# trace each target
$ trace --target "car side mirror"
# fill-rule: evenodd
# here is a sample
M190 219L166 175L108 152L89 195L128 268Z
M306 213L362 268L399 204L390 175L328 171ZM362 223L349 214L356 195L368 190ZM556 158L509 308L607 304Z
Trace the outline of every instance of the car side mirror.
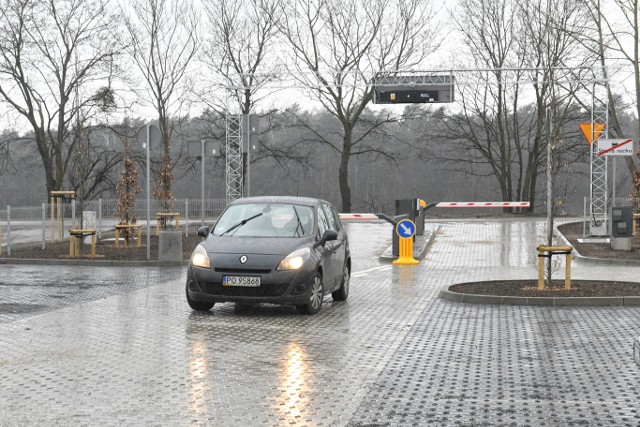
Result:
M338 236L338 233L334 230L326 230L324 233L320 242L320 245L324 246L328 241L333 241L337 240Z
M198 236L205 238L209 235L209 228L206 226L202 226L204 227L200 227L197 231Z

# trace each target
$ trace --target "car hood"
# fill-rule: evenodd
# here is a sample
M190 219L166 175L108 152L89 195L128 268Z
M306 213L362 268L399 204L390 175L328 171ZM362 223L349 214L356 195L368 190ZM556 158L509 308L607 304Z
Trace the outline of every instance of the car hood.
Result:
M245 237L227 236L216 236L210 235L202 244L208 253L247 254L280 255L285 256L303 246L312 245L313 237L292 238Z

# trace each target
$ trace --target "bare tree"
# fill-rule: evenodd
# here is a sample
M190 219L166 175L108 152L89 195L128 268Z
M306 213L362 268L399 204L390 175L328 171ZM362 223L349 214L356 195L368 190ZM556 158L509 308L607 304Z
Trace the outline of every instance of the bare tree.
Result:
M131 155L130 140L135 134L125 134L120 137L123 145L122 168L120 174L120 178L116 186L117 204L115 213L120 220L119 224L123 225L136 224L137 219L134 213L136 195L142 191L137 181L138 173ZM124 228L124 237L127 241L132 238L133 233L131 228ZM125 119L122 127L125 132L130 128L129 120Z
M117 22L109 12L108 0L0 0L0 99L10 107L11 113L25 121L33 130L35 142L44 167L47 191L60 190L64 185L69 164L72 159L77 139L73 137L73 126L80 111L90 118L95 111L113 102L113 93L110 86L112 69L111 65L116 52L114 38L118 33Z
M214 87L224 87L229 93L237 106L243 114L248 114L259 100L256 96L258 91L275 78L275 44L277 32L276 23L279 0L204 0L204 5L207 12L206 41L200 58L212 72ZM203 99L209 107L218 111L226 112L234 106L225 105L218 94L209 94Z
M130 9L122 9L122 15L126 24L129 38L127 49L133 62L144 79L146 86L143 96L154 108L157 114L163 149L162 165L156 177L156 189L153 196L160 201L164 211L169 211L173 204L173 194L171 190L174 165L171 158L170 143L174 128L172 118L179 115L190 89L189 66L196 56L200 45L197 14L191 1L169 0L133 0Z
M227 105L227 99L212 91L206 91L202 99L215 114L207 114L208 119L214 118L219 123L229 111L239 110L244 116L255 111L255 107L262 99L276 91L272 86L269 92L264 88L281 77L275 59L278 53L277 13L280 9L281 0L206 0L204 4L207 12L207 39L201 56L203 61L212 72L212 87L218 89L222 87L231 99L231 105ZM283 116L272 109L260 113L260 127L259 150L250 156L243 152L243 175L246 176L248 163L254 164L269 158L275 159L280 167L286 168L293 163L308 165L308 152L301 146L284 146L265 141L264 136L281 128ZM249 180L243 179L245 187ZM218 129L225 127L218 125Z
M577 42L564 31L565 26L581 18L576 11L576 2L571 0L541 0L525 3L508 0L463 0L459 6L459 20L457 24L477 68L486 70L475 74L469 85L463 87L460 103L461 113L445 118L443 136L457 140L456 150L442 159L459 166L461 171L475 170L479 173L493 175L499 183L503 200L529 200L533 211L535 204L538 173L546 169L545 156L549 136L546 115L553 96L555 100L555 114L559 127L571 118L576 107L570 103L577 88L564 77L568 74L575 78L573 73L564 73L575 54ZM556 146L557 152L564 150L569 152L575 149L574 139L565 139L566 144ZM524 92L533 90L534 102L531 106ZM470 162L480 168L465 168ZM558 81L567 81L564 86Z
M336 118L342 129L333 135L338 135L339 142L332 141L330 136L317 133L317 141L330 145L340 154L339 183L343 211L351 212L351 189L349 185L349 163L351 156L371 151L357 147L366 145L368 138L353 136L358 125L367 127L360 131L360 135L367 135L383 125L379 121L368 127L360 122L363 113L373 98L372 80L377 72L410 69L421 65L428 54L433 52L438 45L436 38L437 28L430 5L426 0L351 0L341 1L319 0L295 0L284 4L280 13L280 29L293 53L292 62L287 68L294 71L297 80L311 89L323 108Z
M99 127L82 127L74 129L74 150L70 164L68 181L71 190L75 191L81 225L86 201L94 199L112 191L115 185L112 174L121 161L121 154L107 143L109 136L108 130Z

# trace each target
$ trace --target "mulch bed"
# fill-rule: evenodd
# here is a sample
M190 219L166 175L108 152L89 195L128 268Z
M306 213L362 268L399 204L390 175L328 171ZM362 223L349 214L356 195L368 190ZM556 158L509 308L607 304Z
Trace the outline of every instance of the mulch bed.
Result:
M91 244L82 244L80 250L80 258L69 258L69 241L57 242L47 242L43 251L41 244L32 244L12 245L11 258L32 259L81 259L127 261L147 261L146 234L142 233L142 247L136 247L136 240L129 241L129 248L124 248L124 240L120 244L120 248L115 247L114 232L102 233L101 239L97 239L96 246L96 258L91 258ZM183 260L188 260L195 247L203 239L194 232L187 237L183 235L182 240ZM158 260L158 236L152 234L150 238L150 260ZM1 258L8 258L7 252L3 250Z
M537 290L537 280L504 280L502 281L492 281L465 283L453 285L448 289L453 292L478 295L514 296L521 297L599 297L640 296L640 283L615 281L577 280L571 280L571 290L565 290L564 281L552 281L551 285L545 285L545 290L541 291Z
M631 260L636 260L640 261L640 232L638 235L631 237L632 251L614 251L611 247L609 243L579 243L578 240L584 238L584 230L582 222L575 222L564 224L557 227L559 230L581 256L592 258ZM586 229L588 234L588 223Z
M529 297L605 297L640 296L640 283L630 282L583 280L571 280L571 290L565 290L564 279L552 281L551 285L545 285L545 291L537 291L537 279L528 280L490 281L458 284L452 286L448 289L453 292L480 295ZM632 251L614 251L608 243L579 243L577 239L584 237L584 230L582 221L559 225L558 229L581 256L591 258L630 260L640 260L640 234L631 238Z

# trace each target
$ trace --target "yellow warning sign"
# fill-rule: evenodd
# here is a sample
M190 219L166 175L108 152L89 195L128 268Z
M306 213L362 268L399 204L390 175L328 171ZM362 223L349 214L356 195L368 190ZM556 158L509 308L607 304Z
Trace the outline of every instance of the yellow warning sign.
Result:
M600 137L605 128L606 124L602 123L580 123L579 126L588 143L590 145Z

